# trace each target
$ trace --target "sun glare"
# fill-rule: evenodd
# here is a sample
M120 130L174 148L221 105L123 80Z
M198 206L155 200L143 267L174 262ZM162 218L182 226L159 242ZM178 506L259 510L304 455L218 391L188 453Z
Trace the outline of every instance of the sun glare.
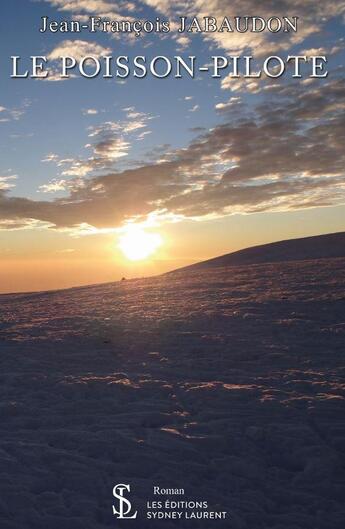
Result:
M119 247L128 260L137 261L146 259L156 252L156 250L162 245L162 239L160 235L156 233L148 233L143 228L136 226L127 226L119 241Z

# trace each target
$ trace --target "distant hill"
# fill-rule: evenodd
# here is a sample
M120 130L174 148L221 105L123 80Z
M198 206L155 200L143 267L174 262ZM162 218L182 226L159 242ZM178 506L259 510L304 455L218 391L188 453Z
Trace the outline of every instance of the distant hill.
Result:
M301 260L307 260L325 258L345 257L345 232L340 232L331 234L281 241L252 247L214 258L182 268L178 270L194 270L214 267L231 266L237 266L275 262L279 262Z

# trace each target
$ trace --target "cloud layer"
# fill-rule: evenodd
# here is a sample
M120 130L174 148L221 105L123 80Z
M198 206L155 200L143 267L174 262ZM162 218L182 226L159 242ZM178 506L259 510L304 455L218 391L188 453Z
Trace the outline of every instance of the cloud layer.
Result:
M154 15L159 15L170 20L172 27L176 27L179 16L196 17L203 17L212 16L221 21L226 15L230 19L236 16L260 16L267 19L273 15L278 16L299 17L299 29L297 33L284 34L284 39L266 32L258 33L211 33L202 35L212 45L222 48L231 53L242 53L246 50L253 51L258 55L265 55L271 50L273 40L275 50L287 49L293 45L302 43L306 38L319 32L329 20L336 17L341 21L345 16L345 3L338 0L324 0L320 2L309 0L261 0L258 4L257 0L197 0L151 0L121 1L113 2L106 0L44 0L60 11L68 13L76 19L88 16L98 16L114 20L142 18L143 7L148 7L152 9ZM176 40L178 45L186 47L192 38L191 34L179 34L172 30L170 36Z
M98 229L114 228L130 218L143 218L155 211L192 218L197 218L263 211L279 211L306 207L325 206L345 203L344 169L345 165L345 80L340 78L321 83L279 85L250 112L239 99L219 104L218 109L223 119L222 124L197 136L186 148L170 152L157 152L156 159L129 169L117 170L118 158L126 153L130 133L140 134L147 124L148 117L132 108L124 109L127 117L121 124L111 122L89 129L90 145L93 155L87 160L58 160L54 154L45 159L64 167L66 181L56 180L57 189L65 185L69 196L51 201L38 201L12 196L6 186L0 186L0 223L4 226L24 227L33 220L61 229L90 224Z

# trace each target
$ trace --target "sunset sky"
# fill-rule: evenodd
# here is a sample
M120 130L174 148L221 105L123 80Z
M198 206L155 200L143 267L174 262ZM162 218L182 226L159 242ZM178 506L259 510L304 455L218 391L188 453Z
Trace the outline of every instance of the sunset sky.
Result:
M170 1L166 0L121 1L101 0L11 0L2 6L1 30L0 123L1 136L0 187L0 292L52 289L159 273L248 246L290 238L345 230L345 134L344 3L338 0L247 1L209 0ZM230 79L225 73L220 80L200 75L193 79L96 79L88 80L78 76L62 81L55 71L55 58L62 54L104 56L196 55L201 62L208 65L211 55L253 54L258 62L266 55L327 55L329 75L326 79L292 79L289 75L276 79ZM237 34L179 35L175 30L166 35L151 34L137 37L120 34L40 34L40 17L47 16L54 20L82 20L92 15L117 19L162 19L174 22L180 16L291 16L299 16L298 34ZM31 54L48 56L52 70L49 80L10 79L12 55L23 56L23 65Z

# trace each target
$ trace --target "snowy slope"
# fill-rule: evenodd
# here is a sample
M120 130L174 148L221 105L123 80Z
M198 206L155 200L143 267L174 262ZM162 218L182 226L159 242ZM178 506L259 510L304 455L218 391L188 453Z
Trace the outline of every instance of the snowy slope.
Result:
M185 267L184 270L193 269L200 269L212 267L227 266L241 266L251 264L281 262L327 258L345 257L345 232L287 240L251 247Z
M129 527L136 529L158 528L297 529L341 529L345 518L344 495L345 403L344 364L345 310L345 258L182 271L160 277L47 293L7 295L0 297L1 427L0 458L1 475L0 490L1 529L99 529ZM228 510L231 518L224 522L124 521L122 525L112 517L112 487L119 482L132 484L132 501L141 514L154 486L185 488L188 499L207 500L214 509Z

